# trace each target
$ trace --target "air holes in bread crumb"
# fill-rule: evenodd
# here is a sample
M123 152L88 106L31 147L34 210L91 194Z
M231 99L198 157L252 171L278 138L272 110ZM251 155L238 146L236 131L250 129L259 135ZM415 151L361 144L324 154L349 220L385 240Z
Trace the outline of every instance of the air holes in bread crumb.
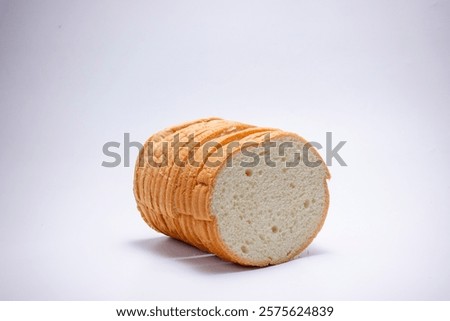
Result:
M310 204L310 201L308 200L307 199L304 203L304 208L308 208Z
M248 253L248 249L247 246L243 245L242 247L241 245L241 250L244 254Z

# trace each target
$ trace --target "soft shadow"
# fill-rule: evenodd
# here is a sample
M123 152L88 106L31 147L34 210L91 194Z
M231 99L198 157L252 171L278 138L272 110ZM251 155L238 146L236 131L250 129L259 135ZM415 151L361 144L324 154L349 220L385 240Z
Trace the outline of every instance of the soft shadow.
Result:
M328 253L327 251L318 247L314 244L312 244L308 246L306 250L305 250L299 255L294 258L294 260L303 259L314 256L323 255Z
M246 272L261 269L270 268L270 266L261 268L255 267L247 267L225 261L212 254L204 252L190 245L172 238L163 236L155 238L133 241L129 243L134 247L147 252L151 252L163 258L176 261L180 263L188 266L203 273L214 274L218 274L242 272ZM295 260L308 258L313 256L326 254L327 252L311 244L307 249L294 259Z
M185 243L169 237L159 237L150 239L132 241L130 245L142 250L151 252L161 257L179 262L203 273L216 274L243 272L251 271L259 268L239 266L240 265L225 261L212 254L204 252L196 248Z

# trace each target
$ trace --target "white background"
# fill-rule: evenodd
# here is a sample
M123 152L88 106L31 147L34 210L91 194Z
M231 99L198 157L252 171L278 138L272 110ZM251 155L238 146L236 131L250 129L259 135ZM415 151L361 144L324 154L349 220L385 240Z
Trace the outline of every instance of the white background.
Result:
M450 1L336 1L36 1L0 0L0 300L289 300L450 300L450 130ZM107 141L123 142L124 132L140 143L158 129L208 115L296 132L310 140L325 143L325 132L333 132L334 145L347 140L340 154L349 166L332 163L330 184L331 204L325 227L301 258L278 266L259 269L246 268L228 263L152 231L140 218L131 189L136 149L132 150L131 167L102 168L102 161L112 161L101 152Z

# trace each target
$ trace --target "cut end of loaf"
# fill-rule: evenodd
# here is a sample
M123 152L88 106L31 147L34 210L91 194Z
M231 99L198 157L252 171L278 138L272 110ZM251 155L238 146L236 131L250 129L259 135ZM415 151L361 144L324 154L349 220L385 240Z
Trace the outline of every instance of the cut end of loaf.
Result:
M232 155L232 161L223 167L217 176L211 198L211 214L216 217L218 233L224 245L235 261L244 265L264 266L285 262L295 257L309 245L322 227L327 212L329 199L326 180L329 174L327 168L316 151L310 148L305 159L304 148L306 142L295 135L280 137L272 141L277 145L270 149L270 158L264 146L256 146ZM285 142L292 142L283 148L279 147ZM259 161L255 163L255 155L258 155Z

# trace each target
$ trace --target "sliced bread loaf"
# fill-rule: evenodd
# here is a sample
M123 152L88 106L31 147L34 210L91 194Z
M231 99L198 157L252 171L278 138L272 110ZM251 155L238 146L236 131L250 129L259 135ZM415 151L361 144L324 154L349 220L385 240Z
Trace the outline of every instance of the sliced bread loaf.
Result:
M329 200L327 181L330 176L327 168L317 151L302 138L295 134L269 128L265 128L214 118L205 118L166 129L150 137L140 152L135 168L134 191L139 211L146 223L156 230L209 252L213 253L226 260L244 265L263 266L285 262L302 252L312 241L323 225L328 208Z

